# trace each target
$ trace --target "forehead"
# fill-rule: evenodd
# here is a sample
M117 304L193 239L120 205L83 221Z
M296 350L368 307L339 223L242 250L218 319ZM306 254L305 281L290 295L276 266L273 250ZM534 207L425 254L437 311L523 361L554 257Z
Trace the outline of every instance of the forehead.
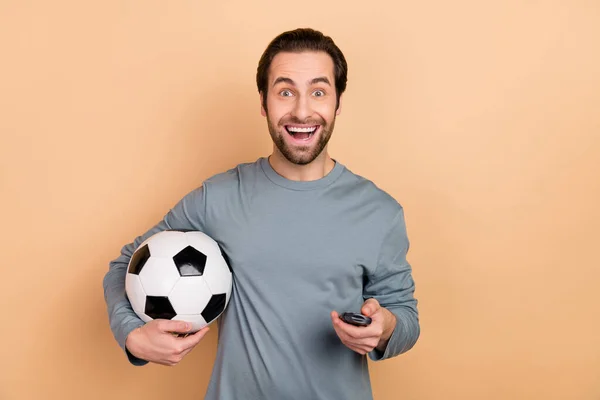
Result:
M315 52L314 51L297 53L285 52L278 53L273 59L270 66L269 82L273 82L276 78L281 76L293 79L298 85L316 77L324 76L329 78L330 82L334 83L334 66L332 58L325 52Z

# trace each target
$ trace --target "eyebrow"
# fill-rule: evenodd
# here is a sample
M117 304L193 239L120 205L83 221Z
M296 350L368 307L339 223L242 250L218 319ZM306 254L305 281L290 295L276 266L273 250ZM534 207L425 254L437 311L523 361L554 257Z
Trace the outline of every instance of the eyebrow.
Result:
M331 84L328 78L324 76L320 76L322 77L313 78L313 79L309 81L309 85L313 85L317 83L324 83L330 86L331 86ZM291 79L286 77L277 77L273 83L273 87L274 86L279 83L287 83L293 86L296 86L295 82Z

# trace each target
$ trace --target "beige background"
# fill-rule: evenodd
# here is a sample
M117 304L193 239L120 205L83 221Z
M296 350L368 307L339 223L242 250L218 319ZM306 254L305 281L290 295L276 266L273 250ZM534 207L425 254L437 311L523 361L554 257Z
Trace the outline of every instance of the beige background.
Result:
M121 246L149 227L182 196L212 174L269 153L271 148L253 80L258 59L268 41L281 31L309 25L333 36L350 61L348 90L331 146L332 155L392 194L405 206L422 324L422 338L410 353L372 366L375 399L600 399L600 263L598 256L600 213L600 5L597 1L307 2L183 1L0 1L0 178L2 218L0 295L2 307L0 398L4 400L55 399L202 398L215 354L216 328L179 367L130 367L110 334L101 285L109 260L117 256Z

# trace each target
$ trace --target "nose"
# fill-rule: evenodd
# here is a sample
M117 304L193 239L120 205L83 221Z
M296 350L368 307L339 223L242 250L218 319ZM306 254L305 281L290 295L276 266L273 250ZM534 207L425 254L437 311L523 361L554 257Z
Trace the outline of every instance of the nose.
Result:
M312 111L310 105L309 99L303 96L299 96L295 104L291 114L302 122L312 115Z

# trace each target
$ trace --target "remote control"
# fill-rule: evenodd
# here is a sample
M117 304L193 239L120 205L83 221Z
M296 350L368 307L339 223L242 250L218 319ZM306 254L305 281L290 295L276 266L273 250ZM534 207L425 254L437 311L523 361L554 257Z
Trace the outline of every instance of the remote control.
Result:
M367 326L372 322L371 318L370 318L359 313L347 312L344 313L340 315L340 319L350 324L357 326Z

